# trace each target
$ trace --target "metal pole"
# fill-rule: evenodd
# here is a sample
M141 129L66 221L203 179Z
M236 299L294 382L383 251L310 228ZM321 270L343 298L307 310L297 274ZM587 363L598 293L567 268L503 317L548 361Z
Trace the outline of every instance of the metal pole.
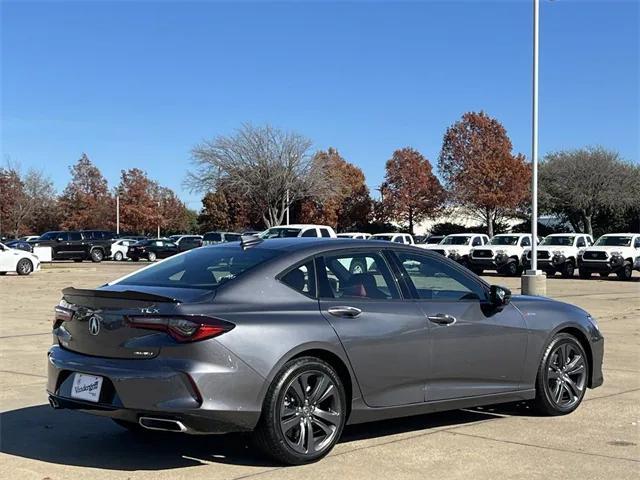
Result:
M116 232L119 236L120 230L120 204L119 195L117 195L116 198Z
M160 238L160 216L158 220L157 233L157 238ZM160 209L160 205L161 207L160 201L158 201L158 209Z
M539 63L539 0L533 0L533 76L532 141L532 207L531 230L532 237L531 258L531 271L537 272L537 234L538 212L538 191L537 187L538 173L538 91Z
M289 189L287 189L286 192L286 201L287 205L286 212L286 224L289 225L290 223L290 218L289 216L290 212L290 208Z

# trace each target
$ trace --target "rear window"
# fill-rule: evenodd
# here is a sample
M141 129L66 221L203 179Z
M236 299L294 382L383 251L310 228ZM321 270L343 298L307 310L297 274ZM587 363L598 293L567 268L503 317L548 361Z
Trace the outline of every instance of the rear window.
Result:
M279 255L281 252L277 250L253 248L244 250L238 247L219 247L214 247L191 250L188 253L172 257L151 267L138 272L117 283L121 285L132 285L166 287L190 288L213 289L228 281L233 279L242 273Z

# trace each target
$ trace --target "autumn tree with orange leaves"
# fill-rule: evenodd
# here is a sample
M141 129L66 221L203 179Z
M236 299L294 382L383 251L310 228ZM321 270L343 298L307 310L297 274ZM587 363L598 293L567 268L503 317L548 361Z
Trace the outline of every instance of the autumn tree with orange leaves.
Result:
M59 199L59 206L63 219L60 226L64 229L96 229L113 228L115 221L114 199L109 191L107 182L97 166L96 167L84 152L77 163L70 168L72 178Z
M407 226L409 233L413 234L414 224L437 214L445 199L445 193L437 177L433 174L430 162L419 152L412 148L407 147L395 151L391 159L387 161L385 180L382 187L383 199L383 208L386 216L392 220Z
M469 212L487 225L488 235L492 236L494 232L494 224L501 219L513 213L526 202L530 195L531 169L524 156L512 154L512 144L503 126L495 119L482 112L469 112L464 114L460 120L448 128L444 136L443 145L438 164L440 173L453 200L467 208Z
M332 192L327 198L322 200L306 198L301 201L299 206L298 221L302 223L312 223L332 226L340 231L349 231L363 227L368 221L372 206L368 188L365 183L365 178L361 169L345 160L336 149L330 148L326 151L320 151L315 154L313 162L334 187Z

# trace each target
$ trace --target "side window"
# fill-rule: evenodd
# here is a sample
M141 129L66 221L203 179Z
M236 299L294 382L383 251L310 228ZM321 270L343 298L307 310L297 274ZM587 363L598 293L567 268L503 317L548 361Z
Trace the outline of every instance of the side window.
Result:
M330 238L331 236L330 232L325 228L320 228L321 236L326 238Z
M314 261L310 261L291 270L281 277L280 280L286 285L299 292L312 297L316 297L315 274Z
M71 241L80 241L82 240L82 236L80 232L70 232L68 233L69 237L68 240Z
M403 236L399 235L393 239L393 242L400 243L404 243L404 241Z
M591 236L588 236L587 239L587 245L590 246L594 244L593 240Z
M585 237L578 237L577 244L576 246L579 247L586 247Z
M169 248L173 248L177 247L176 243L172 242L164 242L164 246Z
M399 299L400 295L396 286L395 281L382 255L378 253L361 252L345 254L333 255L324 257L324 272L320 271L320 297L330 298L391 299Z
M481 237L474 237L472 241L472 245L473 247L477 246L481 246L483 244L482 241Z
M163 246L163 242L161 241L155 241L154 244L156 246L161 247Z
M489 243L489 238L485 236L486 237L482 237L483 239L483 244L485 244L485 245Z
M640 248L640 237L636 237L634 244L635 249L636 248Z
M529 238L530 237L523 237L521 241L521 246L531 246L531 242Z
M315 228L309 228L300 235L302 237L317 237L317 233Z
M69 241L69 236L68 232L60 232L55 236L56 240L60 239L62 241Z
M401 252L397 252L396 255L403 269L403 276L413 287L418 298L426 300L456 301L465 300L479 300L486 298L486 292L482 286L453 267L443 262L433 258L417 254Z

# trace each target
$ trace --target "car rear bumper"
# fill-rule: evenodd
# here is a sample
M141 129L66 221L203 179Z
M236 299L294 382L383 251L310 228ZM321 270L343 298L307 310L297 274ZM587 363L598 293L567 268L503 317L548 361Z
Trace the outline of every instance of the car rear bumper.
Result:
M259 419L262 401L260 397L265 380L228 351L229 364L225 365L215 365L172 358L134 359L110 359L90 356L72 352L56 345L48 351L48 373L47 392L53 407L79 410L89 413L137 423L142 416L180 421L186 428L185 433L222 433L253 430ZM71 389L75 372L103 377L101 395L96 403L71 397Z

